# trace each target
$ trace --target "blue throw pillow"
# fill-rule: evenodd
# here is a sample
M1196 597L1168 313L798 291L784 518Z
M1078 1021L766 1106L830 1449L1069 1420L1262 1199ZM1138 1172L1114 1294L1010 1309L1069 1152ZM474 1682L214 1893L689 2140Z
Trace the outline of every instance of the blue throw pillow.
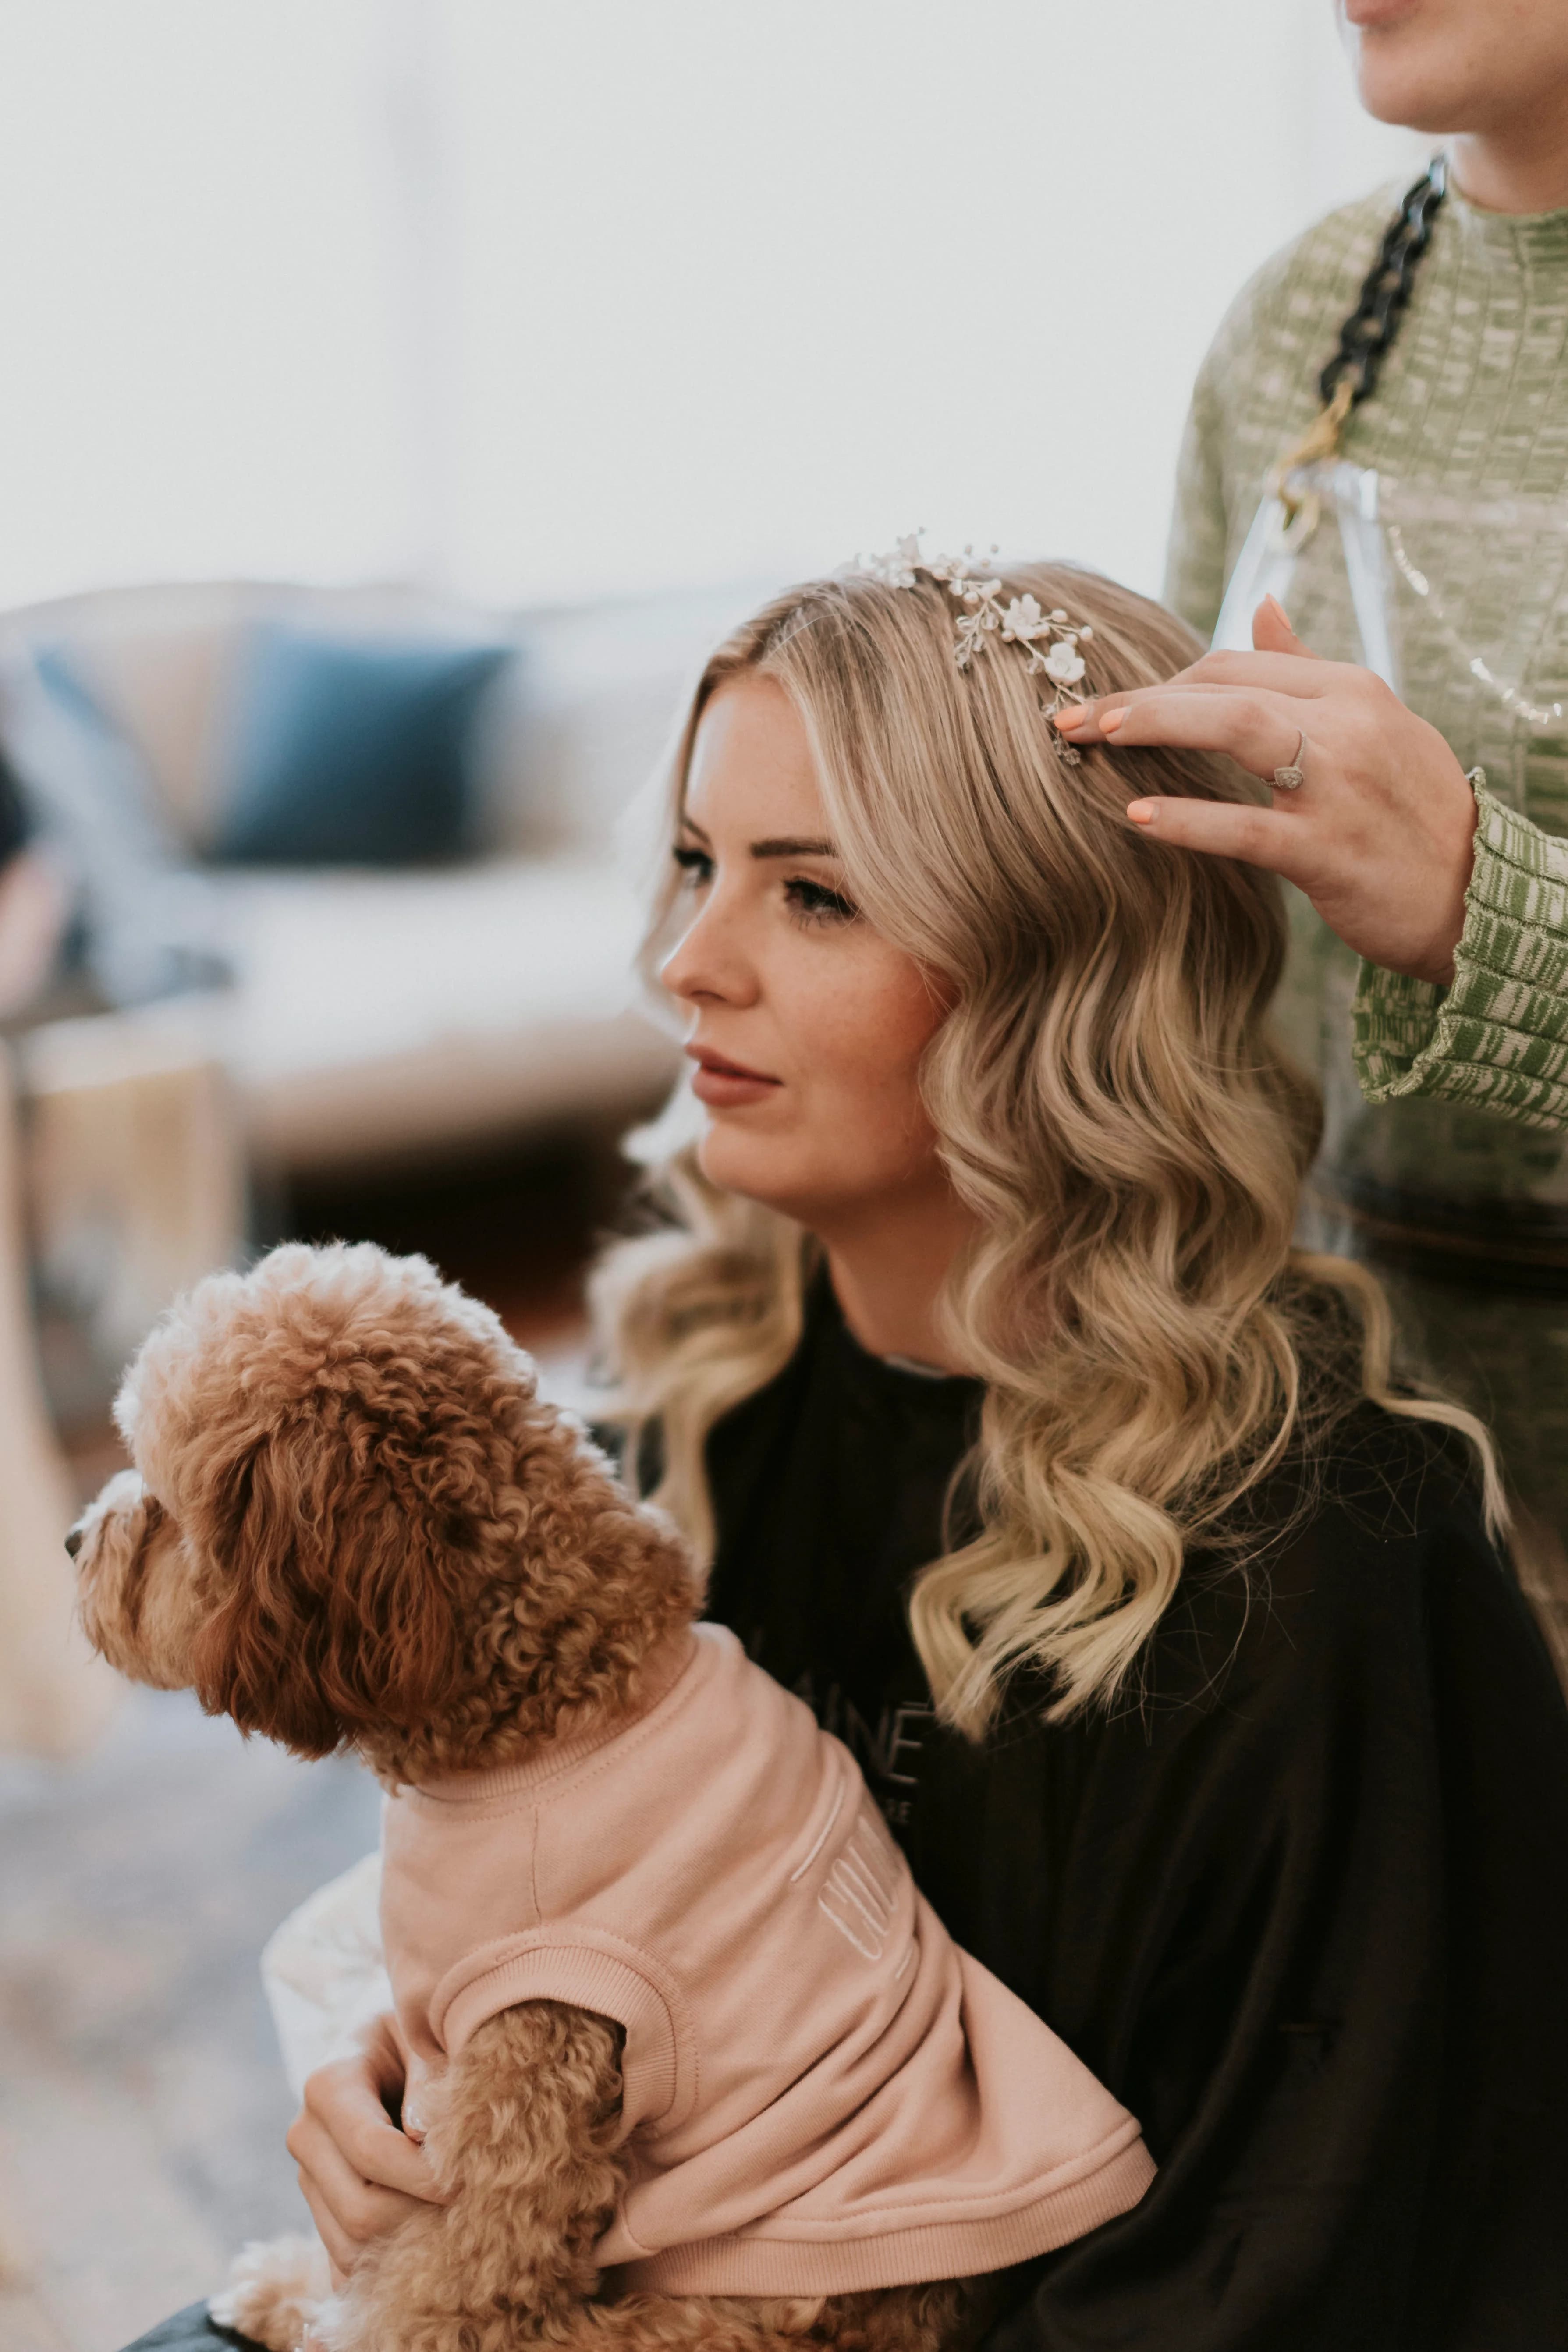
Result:
M473 841L470 746L482 698L514 654L512 646L435 640L338 638L281 624L268 624L254 630L246 647L235 705L227 790L212 854L217 862L274 865L413 865L458 857Z

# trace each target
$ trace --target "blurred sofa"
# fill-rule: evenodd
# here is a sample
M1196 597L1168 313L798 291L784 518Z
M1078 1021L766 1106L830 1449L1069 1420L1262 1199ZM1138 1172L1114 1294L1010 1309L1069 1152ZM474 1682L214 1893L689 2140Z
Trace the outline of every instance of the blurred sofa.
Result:
M175 935L193 969L225 974L223 982L38 1020L12 1036L31 1146L35 1219L45 1284L94 1320L100 1360L117 1362L173 1290L237 1248L248 1183L458 1151L565 1122L607 1123L648 1107L678 1067L673 1043L638 1007L630 966L640 926L637 893L616 856L616 824L667 743L685 688L715 637L755 600L746 591L700 593L501 614L405 589L315 589L243 583L116 589L42 604L0 616L0 717L43 653L62 656L137 756L172 853L165 870L133 886L148 922ZM279 622L335 638L504 643L517 649L486 701L475 741L472 852L458 861L412 867L213 865L237 678L258 629Z
M32 646L64 647L141 752L170 824L201 877L184 920L203 927L233 965L237 985L217 1023L250 1149L287 1171L444 1146L645 1098L674 1067L668 1042L634 1006L628 967L638 928L635 893L615 861L615 824L667 741L683 688L715 636L752 600L733 593L693 593L501 616L402 590L309 590L245 583L115 590L16 612L0 620L0 671ZM407 870L200 868L215 826L228 697L248 626L279 614L338 634L512 636L521 655L484 718L479 763L479 855L460 866ZM79 1039L82 1055L110 1052L124 1014L108 1013L100 1044ZM39 1044L44 1063L77 1049L77 1035Z

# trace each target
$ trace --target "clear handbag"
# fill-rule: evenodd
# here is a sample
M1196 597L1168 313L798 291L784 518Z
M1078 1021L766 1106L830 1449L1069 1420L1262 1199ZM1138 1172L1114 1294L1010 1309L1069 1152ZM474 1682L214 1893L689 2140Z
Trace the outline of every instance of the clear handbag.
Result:
M1300 638L1318 656L1368 667L1444 735L1467 772L1483 768L1490 792L1555 832L1568 833L1568 501L1531 498L1477 499L1332 458L1289 470L1261 501L1237 560L1214 635L1215 648L1249 649L1253 612L1266 594L1278 596ZM1406 1251L1428 1249L1434 1265L1491 1266L1509 1252L1539 1281L1568 1264L1568 1161L1563 1139L1451 1100L1414 1098L1373 1108L1363 1097L1350 1051L1359 961L1291 894L1294 949L1279 1005L1294 1049L1321 1077L1326 1126L1314 1190L1331 1222L1310 1234L1316 1244L1377 1255L1393 1234Z
M1298 635L1327 657L1355 658L1400 690L1394 618L1391 605L1388 552L1381 529L1382 486L1378 473L1341 459L1294 469L1262 499L1230 577L1212 642L1215 650L1250 650L1254 612L1265 598L1273 594L1290 615ZM1330 655L1311 634L1311 621L1342 641L1347 615L1354 626L1354 646Z
M1494 790L1523 806L1527 766L1543 757L1553 765L1568 750L1568 667L1558 648L1568 647L1568 501L1524 497L1481 500L1336 459L1292 469L1262 498L1231 575L1213 639L1215 649L1249 649L1255 607L1268 593L1279 599L1300 639L1324 658L1353 661L1371 669L1447 735L1465 766L1485 765Z

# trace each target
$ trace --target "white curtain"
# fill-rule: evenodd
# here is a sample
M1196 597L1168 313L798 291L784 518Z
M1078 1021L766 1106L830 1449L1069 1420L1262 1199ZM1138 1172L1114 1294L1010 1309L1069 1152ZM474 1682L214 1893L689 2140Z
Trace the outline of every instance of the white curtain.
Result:
M105 582L201 575L407 576L504 601L801 572L923 523L937 540L1079 555L1147 587L1157 580L1175 446L1191 374L1226 302L1251 268L1318 212L1418 159L1417 146L1357 114L1323 0L9 0L0 16L0 604Z

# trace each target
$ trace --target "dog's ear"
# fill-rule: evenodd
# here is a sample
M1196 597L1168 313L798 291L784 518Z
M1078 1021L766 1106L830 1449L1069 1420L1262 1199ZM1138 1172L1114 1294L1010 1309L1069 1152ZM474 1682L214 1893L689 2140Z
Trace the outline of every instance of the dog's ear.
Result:
M363 1458L351 1464L322 1444L320 1425L298 1423L268 1433L231 1462L216 1486L208 1548L221 1576L223 1598L198 1639L194 1682L203 1705L308 1757L321 1757L371 1732L419 1728L454 1697L463 1677L458 1607L465 1564L461 1528L445 1522Z

